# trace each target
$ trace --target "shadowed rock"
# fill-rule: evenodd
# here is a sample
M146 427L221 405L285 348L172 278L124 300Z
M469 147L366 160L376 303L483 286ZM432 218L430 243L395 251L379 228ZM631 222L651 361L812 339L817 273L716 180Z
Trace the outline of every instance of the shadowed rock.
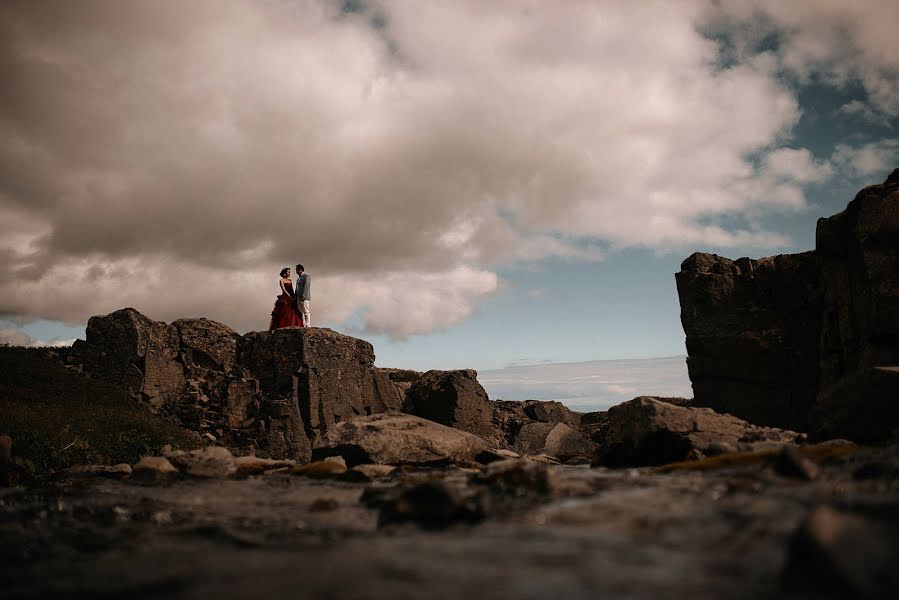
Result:
M848 376L825 392L811 415L810 437L818 441L834 438L845 438L861 443L869 443L899 437L899 367L874 367Z
M884 598L893 597L899 585L899 572L896 568L896 558L899 548L896 526L826 507L819 507L811 512L798 528L790 542L788 559L782 574L782 583L787 591L811 597L825 597Z
M407 393L403 410L420 417L475 434L493 443L499 443L503 438L502 432L493 422L493 409L486 392L477 380L477 372L471 369L447 371L428 371L412 384Z
M609 421L608 428L594 458L594 465L617 467L657 465L700 457L708 453L718 453L715 446L724 444L741 451L752 450L793 442L798 434L791 431L756 426L730 415L717 414L710 409L681 407L644 396L610 408L608 412Z
M233 455L226 448L211 446L202 449L190 451L173 451L167 454L166 458L184 474L195 477L210 478L225 478L233 476L238 470Z
M523 426L517 435L514 449L521 454L547 454L564 461L577 457L591 456L595 447L580 433L564 423L559 422L551 423L535 422Z
M308 436L313 444L321 440L336 423L354 418L400 408L400 400L395 387L386 374L373 367L375 357L372 345L365 341L322 328L286 328L273 331L248 333L241 341L241 364L258 377L262 393L269 398L295 400Z
M185 356L184 365L193 364L206 369L230 372L237 366L237 352L240 336L233 330L225 325L206 318L178 319L171 324L179 331L180 341Z
M696 253L684 261L676 278L688 354L688 367L697 404L735 415L758 424L807 430L811 411L819 398L845 377L866 369L899 364L899 168L883 184L863 188L842 213L817 221L816 250L799 254L733 261L716 255ZM881 441L899 422L891 413L891 427L883 427L883 416L871 416L869 424L879 433Z
M92 317L88 322L85 342L78 340L73 346L73 355L83 361L86 369L93 374L113 382L144 398L154 410L159 410L164 404L177 400L181 395L185 381L183 367L179 361L180 349L178 329L169 325L151 320L132 308L125 308L106 315Z

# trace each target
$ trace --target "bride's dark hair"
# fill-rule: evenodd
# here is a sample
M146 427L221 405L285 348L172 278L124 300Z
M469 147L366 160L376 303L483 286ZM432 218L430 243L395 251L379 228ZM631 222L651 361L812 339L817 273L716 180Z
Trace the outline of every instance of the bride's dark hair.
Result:
M286 276L290 269L288 268L283 268L280 273L280 275L282 278Z

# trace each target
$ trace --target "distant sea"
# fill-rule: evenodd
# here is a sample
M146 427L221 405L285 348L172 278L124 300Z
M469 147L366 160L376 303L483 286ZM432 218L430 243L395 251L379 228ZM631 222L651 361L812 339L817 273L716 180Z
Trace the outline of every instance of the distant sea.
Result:
M556 363L506 367L502 369L479 371L478 378L492 400L524 400L531 399L560 401L572 410L586 412L603 410L638 396L647 395L691 398L693 394L687 371L685 356L642 359L601 360L575 363Z

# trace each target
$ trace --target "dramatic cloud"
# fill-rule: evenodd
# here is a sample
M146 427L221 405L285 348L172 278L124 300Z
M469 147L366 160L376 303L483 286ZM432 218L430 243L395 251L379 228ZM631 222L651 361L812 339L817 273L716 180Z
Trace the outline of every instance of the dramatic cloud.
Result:
M895 25L899 20L899 4L892 0L866 0L855 2L845 2L841 0L730 0L716 4L710 14L720 27L729 21L730 34L734 35L738 52L754 52L759 44L776 40L778 59L782 67L802 80L808 80L816 77L841 87L855 82L863 85L873 106L882 113L896 114L899 110L899 46L896 42ZM854 104L846 109L861 113L865 107Z
M894 56L870 15L828 7L810 30L802 29L803 16L767 3L748 3L743 15L703 2L355 2L119 1L37 2L7 0L0 9L0 269L0 315L82 322L89 316L130 304L159 320L204 314L243 330L265 328L280 267L303 261L314 277L314 320L360 319L366 331L402 337L447 326L469 317L478 302L498 290L497 267L556 256L595 261L621 247L754 246L768 248L786 243L783 235L753 225L738 229L714 224L719 215L750 216L804 208L802 185L831 172L802 149L783 149L800 114L795 95L778 77L786 64L799 73L843 56L835 50L816 51L811 42L827 22L859 22L847 31L872 102L887 110ZM760 10L792 33L780 54L752 51L723 66L718 43L702 34L714 20L755 19Z

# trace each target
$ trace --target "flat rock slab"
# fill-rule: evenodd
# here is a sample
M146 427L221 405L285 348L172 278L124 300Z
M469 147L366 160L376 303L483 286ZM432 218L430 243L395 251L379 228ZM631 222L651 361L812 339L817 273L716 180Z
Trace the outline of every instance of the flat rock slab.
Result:
M367 463L395 465L412 464L457 463L474 463L477 456L488 449L487 443L475 435L407 414L391 411L336 424L330 429L321 446L313 450L313 457L342 456L349 467Z

